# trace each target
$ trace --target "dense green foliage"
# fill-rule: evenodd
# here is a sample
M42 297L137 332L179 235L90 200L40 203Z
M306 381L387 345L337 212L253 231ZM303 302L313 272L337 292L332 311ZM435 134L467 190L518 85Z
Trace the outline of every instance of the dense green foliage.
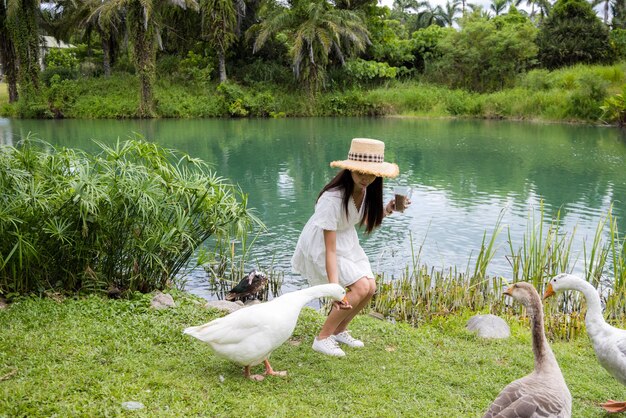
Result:
M79 2L56 0L38 11L31 0L7 0L0 9L0 30L4 34L1 49L12 101L16 100L17 80L11 70L18 63L23 98L8 113L19 117L72 117L76 114L101 114L100 110L74 112L59 104L74 93L59 92L59 82L70 79L81 79L88 84L94 77L131 76L139 81L132 86L136 98L124 99L123 108L132 103L133 111L113 112L113 117L230 116L236 117L299 114L334 114L327 109L316 109L317 104L297 106L294 112L284 111L279 104L259 112L243 98L216 108L187 111L188 104L200 96L214 96L215 82L228 82L253 96L270 94L274 100L299 102L304 94L310 102L320 94L332 96L352 94L351 89L375 89L394 81L418 83L428 82L451 88L479 92L497 92L514 87L518 78L534 68L554 69L581 63L607 63L625 56L621 21L624 7L616 0L606 0L605 11L611 6L614 16L610 32L608 14L603 23L585 0L561 0L554 5L549 1L510 4L503 0L493 0L488 8L465 2L454 2L435 7L427 1L395 1L391 9L372 0L345 1L309 0L197 0L169 1L109 0L102 2ZM61 65L49 66L42 75L45 86L53 87L54 93L39 90L37 52L32 41L37 33L51 35L75 45L78 64L53 58ZM596 106L603 89L595 85L577 99L585 107L595 102L596 109L579 113L575 118L595 121L600 111ZM181 106L164 105L159 96L159 85L170 84L180 95ZM99 90L103 101L116 100L117 91ZM375 107L359 114L382 114L390 107Z
M341 90L322 92L312 99L304 92L286 91L271 83L255 83L253 88L232 81L221 85L208 79L202 63L193 59L182 61L181 65L168 68L172 76L163 78L155 84L156 110L158 116L172 118L231 117L365 116L405 115L557 120L597 122L605 99L621 92L625 78L624 64L608 66L578 66L552 71L538 69L532 70L517 78L513 87L489 93L469 92L463 89L452 89L424 82L389 80L384 86L369 85L372 80L365 78L374 73L365 61L355 68L364 78ZM76 80L51 78L50 86L44 88L48 106L47 117L88 118L129 118L135 115L138 99L135 93L139 83L133 75L115 74L107 78L80 78ZM16 111L15 107L5 105L0 112L10 116ZM375 67L376 74L385 71L388 67Z
M264 20L250 29L250 33L255 35L254 51L260 50L266 43L268 39L278 33L282 33L292 42L289 53L294 73L297 79L302 82L306 90L311 94L315 93L325 84L327 67L331 64L333 56L342 64L345 60L345 56L350 56L364 51L366 46L369 42L369 33L360 15L350 10L345 10L335 7L325 0L303 1L291 1L291 8L280 5L270 11Z
M602 113L601 119L608 123L615 123L621 126L626 125L626 86L623 91L605 99L604 103L601 107Z
M531 372L533 365L530 332L525 318L506 316L513 336L505 340L484 340L464 329L471 312L434 319L418 328L381 321L362 314L353 321L352 333L366 342L364 349L348 349L346 358L340 359L324 356L311 350L310 345L324 320L323 315L308 308L304 309L292 338L272 354L271 361L275 370L288 370L287 378L271 377L260 383L243 379L241 367L215 356L207 345L182 334L184 327L205 323L219 315L215 311L203 309L201 301L174 292L176 308L163 311L148 309L150 295L136 295L129 300L106 300L96 297L63 300L23 298L0 311L0 409L7 416L128 416L141 417L223 416L336 416L339 410L352 416L480 417L506 384ZM624 387L609 375L598 363L588 338L583 335L571 341L551 343L573 398L573 414L577 417L605 417L598 404L609 398L620 399ZM122 402L139 401L146 407L136 411L124 411Z
M608 63L614 60L609 44L609 32L607 28L595 14L590 4L584 0L558 0L554 6L551 13L543 23L537 41L539 48L538 58L545 67L550 69L582 63Z
M70 149L56 150L32 140L28 140L17 148L5 146L0 149L0 278L0 294L38 292L51 289L99 291L114 286L121 290L137 290L146 291L165 288L167 281L173 281L197 248L209 237L243 234L254 220L246 208L246 197L242 192L211 173L203 162L148 142L138 140L118 143L113 149L101 144L102 152L96 156Z
M489 19L482 17L477 12L461 20L461 30L448 32L438 43L436 57L426 74L430 78L440 83L449 85L450 87L476 91L493 91L512 86L517 76L533 66L537 48L534 42L537 30L529 19L512 10L508 15Z

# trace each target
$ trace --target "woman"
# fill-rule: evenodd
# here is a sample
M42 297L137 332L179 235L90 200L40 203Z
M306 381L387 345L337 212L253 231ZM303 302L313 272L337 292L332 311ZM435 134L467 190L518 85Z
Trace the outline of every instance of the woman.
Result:
M305 276L311 285L326 283L338 283L347 289L347 303L334 302L332 309L319 334L313 342L313 349L324 354L335 356L345 356L345 352L339 347L338 342L352 347L363 347L363 342L352 337L348 329L349 322L368 304L376 289L375 279L368 258L359 243L355 225L364 226L366 233L370 233L381 224L383 218L390 215L395 208L395 200L389 201L383 209L383 177L396 177L399 173L398 165L384 161L384 142L372 139L356 138L352 140L347 160L335 161L329 165L343 169L322 189L318 197L314 213L305 226L298 241L292 261L293 270Z

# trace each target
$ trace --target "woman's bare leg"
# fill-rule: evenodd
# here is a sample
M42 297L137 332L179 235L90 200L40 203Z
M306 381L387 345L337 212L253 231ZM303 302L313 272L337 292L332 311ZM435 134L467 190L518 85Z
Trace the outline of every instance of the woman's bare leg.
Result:
M348 310L348 315L337 327L333 332L333 334L338 334L346 330L351 320L369 304L372 298L376 291L376 284L374 279L370 279L366 277L359 280L359 282L364 281L370 286L368 287L365 296L357 306L353 305L353 309ZM352 286L349 287L352 289Z
M346 295L348 302L352 305L352 309L339 309L333 308L327 318L318 336L319 341L346 329L349 323L367 304L373 295L376 289L375 281L364 277L349 286L350 290Z

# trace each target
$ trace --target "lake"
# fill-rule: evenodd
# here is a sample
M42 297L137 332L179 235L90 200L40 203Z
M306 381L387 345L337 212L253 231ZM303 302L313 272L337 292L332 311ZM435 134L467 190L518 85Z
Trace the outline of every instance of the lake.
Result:
M94 151L98 148L93 139L109 144L137 133L164 146L177 149L209 162L218 174L238 184L249 196L249 204L269 230L258 238L252 250L250 268L255 264L266 268L272 261L275 268L284 272L286 289L306 286L304 278L291 274L290 259L301 230L312 213L317 194L336 171L328 162L346 158L351 138L364 137L385 140L387 160L399 164L401 176L385 182L385 200L391 199L394 184L411 185L413 204L403 213L393 213L372 236L363 237L362 243L375 271L390 277L398 276L411 260L411 252L421 247L421 262L437 269L456 266L463 271L479 251L484 232L489 237L501 216L504 229L498 240L499 250L488 270L489 274L510 276L507 239L508 230L516 249L520 247L529 221L543 203L546 223L560 211L562 231L576 234L572 251L577 260L576 269L583 270L583 243L591 244L598 224L612 206L620 231L626 231L626 135L617 128L496 121L427 120L400 118L303 118L299 119L183 120L60 120L56 121L0 119L0 143L15 144L30 133L55 145ZM206 273L200 269L191 273L188 289L210 299Z

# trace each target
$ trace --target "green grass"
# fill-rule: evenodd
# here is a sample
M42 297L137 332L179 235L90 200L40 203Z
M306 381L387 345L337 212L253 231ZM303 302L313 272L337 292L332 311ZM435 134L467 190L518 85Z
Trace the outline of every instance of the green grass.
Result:
M407 81L393 80L377 87L354 87L346 90L336 89L323 90L314 100L303 92L271 83L246 84L240 80L234 80L225 87L218 87L217 82L203 83L181 80L168 74L161 74L154 86L156 114L162 118L252 117L366 116L396 116L438 118L463 117L470 118L555 121L583 123L600 123L601 107L605 99L621 92L626 75L626 61L611 65L577 65L552 71L537 69L521 74L514 87L490 93L471 92L413 79ZM89 118L135 118L138 105L138 82L135 76L127 73L118 72L108 78L81 78L77 80L65 80L42 89L42 97L46 103L42 110L40 103L32 110L44 117ZM6 106L6 95L0 88L0 114L6 115L21 114L16 105Z
M1 106L7 103L9 98L8 95L8 89L6 83L2 82L0 82L0 106Z
M312 351L309 345L325 318L316 311L305 307L292 339L274 352L271 361L276 370L289 370L288 378L271 377L262 382L244 380L240 367L214 356L207 345L182 334L182 328L208 321L219 314L205 309L202 301L183 293L173 293L178 307L159 312L148 308L150 295L139 295L130 300L105 300L95 296L62 300L26 298L18 300L0 314L0 416L86 416L180 417L185 416L340 416L480 417L506 383L529 373L533 366L530 336L527 323L508 317L513 337L499 341L481 340L464 329L469 312L434 320L418 328L381 321L365 315L357 317L352 326L353 334L367 342L364 349L348 349L348 357L341 359L326 357ZM556 342L552 345L574 398L573 415L577 417L605 417L597 405L608 398L621 399L626 396L624 388L598 365L587 336L568 342ZM120 405L126 401L140 401L147 407L143 411L125 412Z

